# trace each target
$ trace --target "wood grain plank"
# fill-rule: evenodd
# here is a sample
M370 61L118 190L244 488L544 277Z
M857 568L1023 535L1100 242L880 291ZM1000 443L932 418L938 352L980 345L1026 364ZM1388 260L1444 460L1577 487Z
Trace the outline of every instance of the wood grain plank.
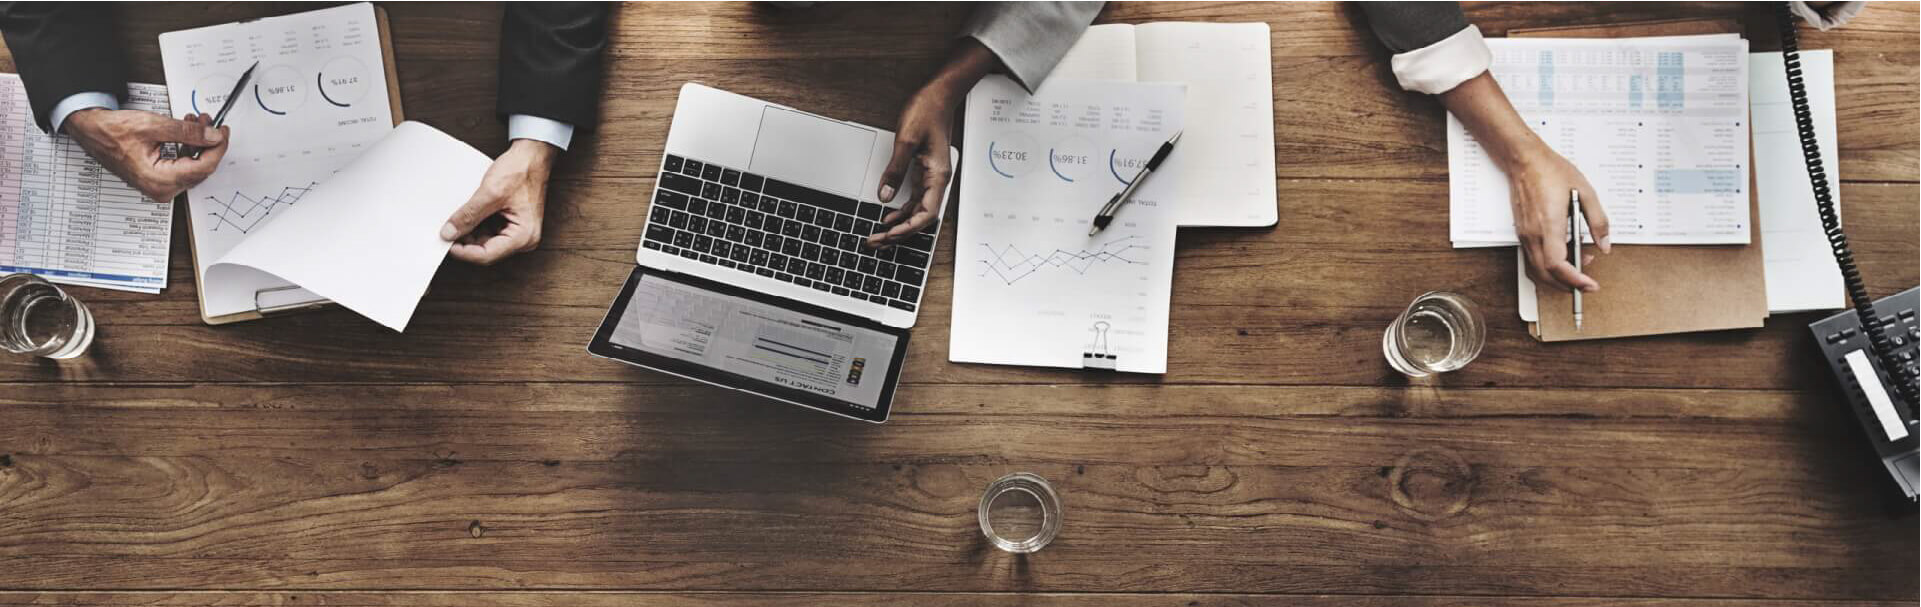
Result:
M189 457L12 454L0 524L0 562L37 564L10 568L13 588L274 587L403 589L541 587L674 589L903 589L922 590L1367 592L1806 597L1841 595L1890 600L1914 594L1912 550L1887 536L1914 533L1914 519L1888 520L1860 488L1869 476L1763 465L1717 470L1640 465L1511 466L1421 440L1407 440L1400 455L1377 466L1054 464L1019 456L992 463L718 463L693 446L666 461L485 460L449 456L396 457L355 449L352 457L259 456L242 451ZM1069 521L1062 536L1022 572L980 540L972 512L981 486L1015 468L1042 473L1063 493ZM1373 572L1373 581L1326 574L1335 569Z
M1771 421L1820 427L1843 419L1827 393L1753 390L1644 389L1561 390L1557 389L1231 385L1087 385L907 384L897 396L896 415L916 417L950 415L978 417L1050 415L1068 417L1185 417L1461 419L1491 418L1652 419L1681 423L1717 420ZM112 415L111 410L283 410L353 412L370 407L389 413L430 416L438 412L583 412L639 414L690 413L710 407L740 408L726 415L755 416L780 405L735 399L714 400L721 392L699 385L632 386L628 384L560 382L556 383L412 384L0 384L0 401L13 406L36 405L58 410L97 409L96 415Z
M1564 598L1491 596L1432 596L1298 595L1282 597L1247 594L1211 594L1033 593L1026 594L986 593L931 594L891 592L771 593L585 592L524 591L448 592L263 591L259 592L60 592L56 593L0 592L0 606L63 605L99 607L166 607L175 606L278 607L305 604L339 607L505 607L602 606L751 607L798 605L887 606L912 603L929 607L1015 605L1040 605L1116 607L1230 607L1283 604L1304 607L1373 607L1380 606L1457 607L1479 606L1578 607L1614 606L1621 607L1867 607L1906 604L1893 602L1768 600Z
M705 387L550 384L537 386L215 386L37 390L52 397L11 398L0 450L12 445L23 452L91 456L189 456L215 453L313 457L349 447L418 457L453 452L465 459L661 459L689 449L728 462L775 461L830 463L957 461L1017 453L1061 463L1130 462L1256 465L1276 462L1381 465L1402 454L1392 441L1376 447L1341 444L1396 435L1421 436L1499 463L1538 466L1577 461L1625 466L1651 462L1714 469L1766 464L1797 467L1818 451L1822 434L1851 437L1852 422L1822 396L1708 391L1699 396L1658 390L1595 394L1586 399L1537 391L1485 390L1420 398L1365 390L1213 388L1158 392L1147 388L1052 387L989 386L909 390L889 425L874 428ZM1626 439L1641 445L1632 451L1585 453ZM1744 440L1774 444L1767 453L1741 454ZM1564 437L1524 428L1574 426ZM330 429L355 430L352 437L324 438ZM982 439L998 435L1011 444L982 453L996 442ZM1113 452L1113 440L1137 446L1131 452ZM551 445L557 431L574 440ZM1707 411L1715 401L1729 414ZM1047 440L1051 427L1064 436ZM981 426L959 433L953 426Z

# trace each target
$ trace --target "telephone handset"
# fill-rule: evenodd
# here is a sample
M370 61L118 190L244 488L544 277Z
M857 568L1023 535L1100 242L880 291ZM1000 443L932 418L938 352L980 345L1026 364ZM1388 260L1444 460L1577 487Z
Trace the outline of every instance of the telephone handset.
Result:
M1913 289L1877 301L1870 298L1840 223L1815 132L1798 50L1798 34L1788 2L1777 4L1777 15L1790 101L1819 216L1844 281L1853 308L1810 325L1819 346L1887 470L1911 502L1921 495L1921 437L1921 421L1917 421L1916 339L1921 337L1921 321L1916 316L1921 304L1921 288Z

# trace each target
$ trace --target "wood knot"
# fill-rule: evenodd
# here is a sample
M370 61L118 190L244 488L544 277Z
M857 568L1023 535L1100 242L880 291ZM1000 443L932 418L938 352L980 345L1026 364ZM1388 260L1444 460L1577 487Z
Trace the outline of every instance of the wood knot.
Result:
M1454 451L1442 448L1429 448L1411 452L1398 460L1387 476L1390 496L1399 509L1410 516L1426 521L1436 521L1456 515L1465 510L1469 504L1476 481L1472 468Z
M1175 493L1212 494L1226 491L1238 484L1238 475L1229 467L1203 466L1156 466L1136 471L1136 480L1143 485L1163 493Z
M470 536L477 539L482 537L485 533L485 529L481 522L477 520L475 520L469 523L468 530Z

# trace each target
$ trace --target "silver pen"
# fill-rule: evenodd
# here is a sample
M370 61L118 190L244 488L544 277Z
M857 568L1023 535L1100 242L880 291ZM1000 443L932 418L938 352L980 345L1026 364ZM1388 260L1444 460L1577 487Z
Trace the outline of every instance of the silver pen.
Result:
M1582 254L1583 228L1585 221L1581 214L1579 190L1570 190L1569 229L1572 244L1570 246L1573 267L1579 272L1583 271ZM1582 290L1578 287L1572 287L1573 322L1575 331L1580 332L1583 323Z
M211 128L218 129L224 122L225 118L234 106L241 93L250 82L253 74L260 62L256 61L248 69L243 72L226 98L211 124ZM195 148L190 154L191 158L197 160L201 157L203 149Z
M1176 133L1159 147L1157 151L1128 184L1123 190L1116 194L1103 206L1094 219L1088 235L1093 236L1109 225L1123 203L1127 201L1148 175L1158 168L1173 150L1175 145L1181 137L1183 131Z

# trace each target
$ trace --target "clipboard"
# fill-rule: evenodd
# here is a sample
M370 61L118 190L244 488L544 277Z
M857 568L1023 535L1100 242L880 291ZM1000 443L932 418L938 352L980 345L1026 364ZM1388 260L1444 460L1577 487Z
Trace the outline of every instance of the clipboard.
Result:
M1528 324L1530 335L1541 341L1554 342L1762 327L1768 314L1762 234L1754 174L1750 170L1749 193L1751 245L1664 246L1660 245L1619 245L1584 271L1606 286L1598 293L1584 294L1585 324L1579 333L1573 331L1571 292L1536 285L1539 321ZM1575 26L1509 30L1509 37L1611 38L1745 33L1737 19L1683 19L1590 26ZM1754 156L1751 142L1750 167Z
M316 310L335 305L331 301L289 300L288 296L300 288L294 285L258 290L255 294L255 310L209 317L206 312L204 276L198 259L199 249L194 240L194 231L190 224L187 230L190 253L195 261L193 265L197 301L203 322L209 325L223 325L291 313ZM373 6L387 82L387 90L390 100L392 127L404 121L404 117L387 11L381 5ZM177 205L185 213L191 213L191 204Z

